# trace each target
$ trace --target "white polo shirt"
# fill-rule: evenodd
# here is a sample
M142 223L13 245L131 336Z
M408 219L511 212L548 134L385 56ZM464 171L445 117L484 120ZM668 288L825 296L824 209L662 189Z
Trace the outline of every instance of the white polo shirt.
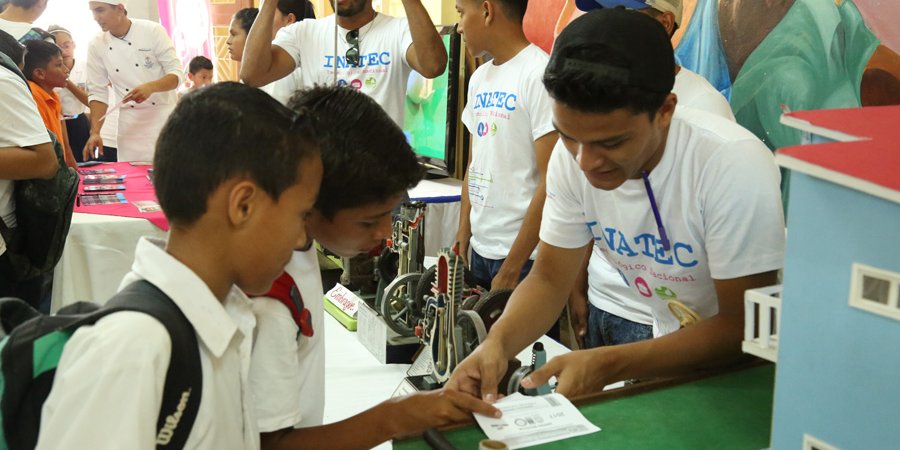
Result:
M38 112L36 103L23 79L16 74L3 67L0 67L0 122L0 148L7 147L26 147L51 142L47 130ZM13 196L13 181L0 179L0 218L11 228L17 225L15 214L15 204Z
M171 355L171 340L164 326L150 316L136 312L118 312L99 320L95 325L79 328L65 346L50 394L43 407L38 449L154 450L164 382ZM143 238L138 243L132 271L123 280L120 289L139 279L146 279L167 294L182 311L196 330L200 347L203 389L198 415L184 447L192 449L258 449L260 445L248 378L254 319L249 299L235 286L222 304L197 275L163 249L164 242Z
M322 425L324 410L325 356L323 290L316 249L313 248L304 252L296 252L285 269L294 280L300 291L305 308L309 310L313 328L313 336L308 337L301 334L287 307L279 301L266 297L252 298L253 308L257 322L250 377L260 432L271 432L286 428Z

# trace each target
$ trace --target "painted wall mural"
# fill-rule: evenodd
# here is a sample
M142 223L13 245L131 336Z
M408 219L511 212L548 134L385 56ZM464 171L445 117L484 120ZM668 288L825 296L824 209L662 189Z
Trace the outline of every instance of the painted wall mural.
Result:
M729 99L738 121L757 135L773 149L800 143L800 132L781 125L778 121L783 110L799 110L900 104L900 23L895 20L900 14L900 2L893 0L684 0L684 22L673 38L677 58L682 65L703 75ZM574 0L549 0L531 3L526 18L526 33L532 41L549 51L553 38L563 27L580 14L574 6Z

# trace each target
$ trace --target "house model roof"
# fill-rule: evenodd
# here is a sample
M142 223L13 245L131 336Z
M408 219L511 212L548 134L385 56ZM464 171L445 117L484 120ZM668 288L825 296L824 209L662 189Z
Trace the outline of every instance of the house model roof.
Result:
M788 113L780 118L783 124L837 141L826 143L787 147L776 151L776 162L781 166L895 202L900 204L900 106L804 111Z

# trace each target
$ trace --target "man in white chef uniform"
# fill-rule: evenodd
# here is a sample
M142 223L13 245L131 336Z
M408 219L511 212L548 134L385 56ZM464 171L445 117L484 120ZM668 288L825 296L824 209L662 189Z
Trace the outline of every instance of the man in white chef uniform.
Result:
M175 106L177 99L175 90L182 82L183 71L173 45L164 28L160 24L145 20L128 18L125 0L88 1L94 18L103 30L89 44L87 62L87 79L91 117L91 133L84 150L84 160L93 159L95 150L102 155L103 143L100 133L103 117L114 108L119 108L117 144L119 161L152 161L157 138L167 118ZM115 105L108 105L109 94L106 87L110 84L121 102Z

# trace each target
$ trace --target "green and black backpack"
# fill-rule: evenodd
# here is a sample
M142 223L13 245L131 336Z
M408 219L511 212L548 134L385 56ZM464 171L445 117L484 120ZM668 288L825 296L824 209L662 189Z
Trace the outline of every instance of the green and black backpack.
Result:
M0 450L31 450L35 448L39 433L42 407L50 392L57 367L65 345L79 327L94 324L103 317L119 311L133 311L145 313L155 318L165 326L171 338L172 354L166 377L157 425L157 449L179 449L183 448L197 415L202 394L202 372L197 338L193 327L181 311L169 297L149 282L141 280L130 285L110 299L105 306L84 302L79 302L61 309L56 315L48 316L39 313L22 300L11 298L0 299L0 426Z

